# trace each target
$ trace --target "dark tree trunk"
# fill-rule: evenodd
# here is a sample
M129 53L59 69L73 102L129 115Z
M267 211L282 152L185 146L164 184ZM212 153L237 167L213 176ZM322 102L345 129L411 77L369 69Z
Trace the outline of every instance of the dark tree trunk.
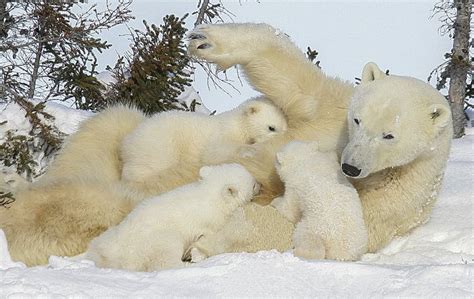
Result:
M3 38L7 36L7 30L5 22L6 22L7 16L6 8L7 0L0 0L0 38Z
M466 119L464 112L464 103L466 95L466 85L467 75L471 67L471 63L469 58L470 38L470 22L472 10L472 0L455 0L454 2L457 10L456 19L454 25L454 37L451 61L450 82L448 94L453 116L454 138L458 138L463 136Z

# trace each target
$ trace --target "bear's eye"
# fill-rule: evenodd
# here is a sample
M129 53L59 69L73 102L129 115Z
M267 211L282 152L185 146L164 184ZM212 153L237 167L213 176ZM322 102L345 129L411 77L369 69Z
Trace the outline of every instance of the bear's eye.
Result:
M276 130L274 126L270 126L268 127L269 131L275 132Z
M384 132L383 137L383 138L389 140L394 138L395 137L391 134L385 134Z
M354 118L354 122L358 125L360 124L360 120L356 118Z

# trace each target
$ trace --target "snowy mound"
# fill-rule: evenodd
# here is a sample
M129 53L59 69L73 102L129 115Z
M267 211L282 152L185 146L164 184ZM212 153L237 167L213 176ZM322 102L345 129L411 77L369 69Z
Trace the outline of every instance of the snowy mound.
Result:
M0 299L10 296L21 297L29 296L40 297L95 297L112 296L129 297L190 296L194 297L227 296L299 297L310 296L380 297L385 296L474 297L473 286L474 257L473 214L474 194L471 189L474 178L474 130L469 130L467 136L454 142L441 194L429 222L413 231L409 236L398 238L377 254L365 254L360 262L313 261L298 259L290 253L280 253L273 251L256 253L226 254L211 258L183 269L146 273L96 268L91 261L80 261L58 257L51 257L49 266L26 268L20 263L12 262L8 253L4 235L0 232ZM64 120L72 119L64 109Z
M32 126L26 115L26 111L15 103L0 103L0 143L4 143L6 140L6 132L10 130L14 131L16 135L20 135L29 136ZM59 131L66 134L70 134L76 131L82 121L93 115L93 113L81 110L72 109L62 104L51 101L46 103L44 111L54 117L54 125ZM46 168L52 157L45 157L43 152L33 152L33 159L37 164L35 168L38 173L42 173L42 170ZM33 101L34 104L38 104L40 101Z

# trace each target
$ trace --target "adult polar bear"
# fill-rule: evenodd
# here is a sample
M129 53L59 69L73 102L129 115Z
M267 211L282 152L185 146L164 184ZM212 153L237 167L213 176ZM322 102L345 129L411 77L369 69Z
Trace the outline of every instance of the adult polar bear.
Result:
M286 135L260 147L252 161L239 159L262 184L264 192L259 202L267 203L283 191L277 180L267 180L267 176L274 178L273 158L277 148L292 139L317 140L323 149L333 150L342 155L342 171L348 176L354 178L353 183L359 194L369 235L368 251L373 252L387 244L394 236L405 234L418 225L427 221L438 193L449 153L452 136L452 120L449 106L440 93L426 83L413 78L386 75L373 63L367 64L363 70L361 86L355 88L349 84L326 76L307 59L291 42L285 35L266 24L222 24L198 26L190 35L189 52L195 56L216 64L222 70L238 64L242 68L250 84L283 110L288 119L288 130ZM217 235L201 239L196 246L207 255L238 250L259 250L251 242L267 238L257 235L263 230L252 227L255 215L247 213L246 217L230 223ZM273 230L274 236L271 243L275 248L282 236ZM240 221L245 221L250 226L243 226ZM349 130L349 141L347 142L347 125ZM265 217L263 208L260 217Z
M437 91L420 81L404 77L386 76L370 63L364 70L362 86L355 88L349 83L327 77L317 68L284 36L268 25L260 24L232 24L200 27L191 34L190 53L216 63L223 69L237 64L241 65L251 84L285 112L288 118L288 130L284 136L254 147L254 157L234 157L227 162L240 162L262 183L263 194L255 200L265 204L283 193L283 186L274 169L274 155L279 147L292 139L317 140L322 148L336 150L339 155L347 144L344 163L360 169L364 165L364 177L354 181L362 202L369 235L369 251L374 251L383 246L395 236L404 234L427 219L442 177L449 150L451 135L451 124L449 108ZM135 204L150 195L155 195L195 180L198 175L198 165L189 165L154 178L141 190L133 190L120 183L121 164L119 146L125 136L143 120L144 116L132 109L119 108L105 111L83 124L78 132L70 138L50 169L40 181L26 190L26 195L17 194L17 202L8 210L0 210L0 227L4 228L14 260L22 260L31 265L45 263L48 255L75 255L85 251L90 240L108 227L121 221ZM292 225L272 207L250 204L241 212L235 214L231 222L213 237L203 238L198 247L209 255L225 251L254 251L273 248L285 250L291 247ZM393 118L401 125L394 129L402 140L392 142L393 148L388 145L373 147L376 143L370 135L392 124ZM348 145L346 120L349 113L351 139ZM371 149L357 143L362 140L370 140ZM361 131L356 130L353 118L360 119ZM365 149L378 157L359 155ZM42 209L32 210L29 202L34 202ZM348 112L349 103L352 96L357 100ZM396 109L401 110L399 122L394 114ZM421 140L413 142L413 133ZM383 150L392 154L384 158ZM208 161L214 164L227 161Z

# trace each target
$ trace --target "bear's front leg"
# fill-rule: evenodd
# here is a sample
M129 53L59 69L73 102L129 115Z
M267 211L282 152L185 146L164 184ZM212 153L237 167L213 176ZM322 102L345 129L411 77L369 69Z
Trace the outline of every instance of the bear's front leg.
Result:
M240 65L251 85L282 109L291 120L311 120L316 112L318 95L323 96L328 94L320 84L326 78L319 69L305 57L304 53L298 49L284 33L266 24L242 23L244 24L229 24L201 25L195 28L188 36L190 40L188 47L189 54L197 58L216 64L219 68L224 70L235 65Z
M190 40L188 48L188 52L195 57L214 63L222 70L226 69L237 64L244 65L250 62L254 57L258 56L261 51L267 47L264 41L266 40L267 44L272 44L272 39L277 39L278 35L276 30L267 24L256 24L248 23L240 24L230 23L232 24L199 25L187 36Z

